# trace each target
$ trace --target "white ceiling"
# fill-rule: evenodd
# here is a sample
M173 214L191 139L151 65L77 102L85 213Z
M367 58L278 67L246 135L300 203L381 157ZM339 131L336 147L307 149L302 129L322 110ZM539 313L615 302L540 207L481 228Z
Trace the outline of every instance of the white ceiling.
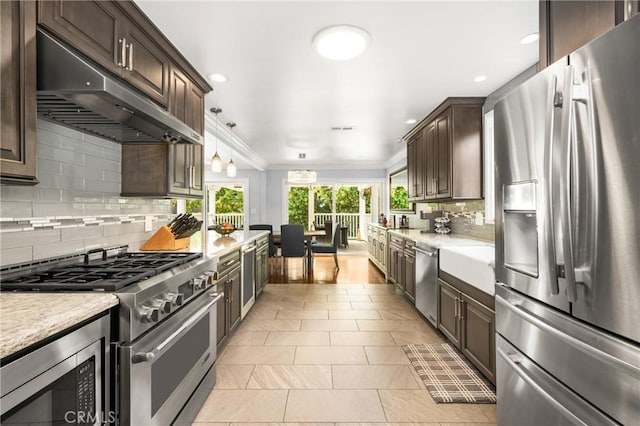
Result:
M219 117L221 122L234 121L238 124L234 132L273 168L379 168L405 146L396 142L413 126L404 123L409 118L421 119L448 96L485 96L537 61L538 44L522 45L519 38L538 29L538 1L465 2L453 1L406 2L290 1L285 2L205 1L145 1L137 1L142 9L203 75L217 71L230 77L227 83L212 83L214 90L206 96L206 109L217 106L224 110ZM350 61L338 62L322 58L312 49L311 40L316 31L334 24L357 25L372 34L371 46L363 55ZM354 132L331 132L331 126L353 126ZM484 83L474 83L471 79L480 74L488 76ZM207 159L213 154L213 146L206 146ZM299 152L306 152L307 160L297 159Z

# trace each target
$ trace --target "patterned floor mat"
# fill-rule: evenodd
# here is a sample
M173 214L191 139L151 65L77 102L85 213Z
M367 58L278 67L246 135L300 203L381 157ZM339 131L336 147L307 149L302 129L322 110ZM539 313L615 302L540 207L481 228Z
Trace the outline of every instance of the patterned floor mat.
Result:
M446 342L442 344L430 344L406 345L402 347L414 368L423 381L434 400L438 403L496 403L495 387L452 346Z

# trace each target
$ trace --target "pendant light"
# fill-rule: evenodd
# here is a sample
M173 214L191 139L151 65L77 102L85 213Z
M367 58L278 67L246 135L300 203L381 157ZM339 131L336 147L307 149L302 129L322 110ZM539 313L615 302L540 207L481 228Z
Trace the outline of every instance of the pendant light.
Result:
M230 160L226 170L228 178L229 177L236 177L237 171L236 165L234 163L231 157L230 156ZM230 122L226 123L226 126L229 127L230 131L233 131L233 129L236 125L237 124L233 122Z
M215 124L216 128L216 132L215 136L216 142L216 148L215 153L211 160L211 171L214 173L218 173L222 172L223 164L222 160L217 151L218 143L218 134L217 130L218 126L218 121L217 116L222 110L216 107L209 110L214 114L215 114L216 120Z

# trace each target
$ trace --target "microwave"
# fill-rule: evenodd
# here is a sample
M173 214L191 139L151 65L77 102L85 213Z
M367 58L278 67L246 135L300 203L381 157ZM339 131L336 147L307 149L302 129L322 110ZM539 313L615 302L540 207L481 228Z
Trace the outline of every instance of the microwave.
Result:
M109 346L110 324L107 316L103 316L37 349L6 363L0 367L0 422L3 426L33 424L62 425L92 425L115 424L117 420L116 412L110 411L109 374Z

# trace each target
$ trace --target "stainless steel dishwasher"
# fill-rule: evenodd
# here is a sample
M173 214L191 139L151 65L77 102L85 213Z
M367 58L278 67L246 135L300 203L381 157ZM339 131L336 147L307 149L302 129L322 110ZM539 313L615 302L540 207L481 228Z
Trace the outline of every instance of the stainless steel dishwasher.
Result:
M427 319L433 326L437 328L438 309L437 296L438 262L438 249L423 245L419 243L415 248L416 256L416 277L415 300L415 306Z

